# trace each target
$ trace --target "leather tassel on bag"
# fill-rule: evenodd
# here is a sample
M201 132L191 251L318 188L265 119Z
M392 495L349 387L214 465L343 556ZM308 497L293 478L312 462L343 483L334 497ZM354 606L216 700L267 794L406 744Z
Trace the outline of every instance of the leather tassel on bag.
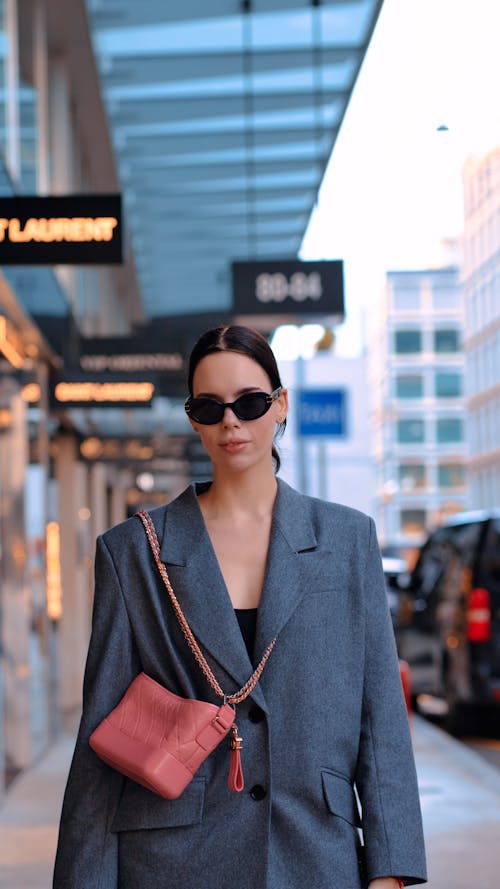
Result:
M228 779L228 786L231 791L240 792L244 790L244 779L240 752L242 748L242 739L238 734L237 724L233 724L231 731L231 735L229 743L230 751L230 769Z

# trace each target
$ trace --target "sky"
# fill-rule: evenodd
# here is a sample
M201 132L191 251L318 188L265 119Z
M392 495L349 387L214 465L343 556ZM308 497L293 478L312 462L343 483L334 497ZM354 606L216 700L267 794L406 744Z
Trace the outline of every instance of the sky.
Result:
M363 344L363 307L382 289L386 270L416 269L445 264L450 259L440 242L459 235L463 225L461 169L468 155L480 156L500 142L500 0L385 0L380 16L329 163L314 212L302 246L301 259L344 259L347 319L336 331L336 352L343 357L359 354Z

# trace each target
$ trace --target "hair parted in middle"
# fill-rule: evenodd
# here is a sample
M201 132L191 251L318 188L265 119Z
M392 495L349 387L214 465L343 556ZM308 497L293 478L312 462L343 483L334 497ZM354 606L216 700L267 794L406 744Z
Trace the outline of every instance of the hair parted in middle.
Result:
M258 330L242 325L222 325L208 330L201 335L191 351L188 368L188 386L189 394L193 396L193 381L195 370L202 359L209 355L227 351L240 353L250 358L260 366L269 378L272 391L283 386L281 380L275 356L267 340ZM272 454L277 472L281 463L277 449L273 445ZM286 418L279 424L276 436L282 435L286 427Z

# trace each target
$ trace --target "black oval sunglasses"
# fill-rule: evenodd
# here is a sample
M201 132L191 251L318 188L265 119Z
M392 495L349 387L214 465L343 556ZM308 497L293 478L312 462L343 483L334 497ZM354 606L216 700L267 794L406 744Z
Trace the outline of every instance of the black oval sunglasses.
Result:
M190 396L186 401L184 406L187 414L193 421L203 425L213 425L222 421L226 409L230 408L238 419L245 421L254 420L260 418L270 409L271 405L280 395L283 387L278 387L270 393L258 392L245 393L231 403L223 403L214 399L206 397L197 398Z

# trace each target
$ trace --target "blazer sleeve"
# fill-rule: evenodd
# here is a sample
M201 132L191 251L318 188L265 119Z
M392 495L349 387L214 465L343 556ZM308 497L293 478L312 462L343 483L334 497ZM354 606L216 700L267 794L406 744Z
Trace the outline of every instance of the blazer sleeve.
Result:
M115 889L118 885L117 835L109 831L124 780L120 774L104 764L91 749L88 743L89 736L102 719L115 707L140 669L121 587L112 556L104 540L101 536L97 541L95 568L95 589L91 637L84 676L82 716L63 802L52 889Z
M364 688L361 730L356 782L362 808L362 821L368 881L385 875L402 878L407 886L426 882L425 852L417 780L408 717L405 704L392 625L387 600L382 564L373 522L370 518L370 538L364 576L365 632Z

